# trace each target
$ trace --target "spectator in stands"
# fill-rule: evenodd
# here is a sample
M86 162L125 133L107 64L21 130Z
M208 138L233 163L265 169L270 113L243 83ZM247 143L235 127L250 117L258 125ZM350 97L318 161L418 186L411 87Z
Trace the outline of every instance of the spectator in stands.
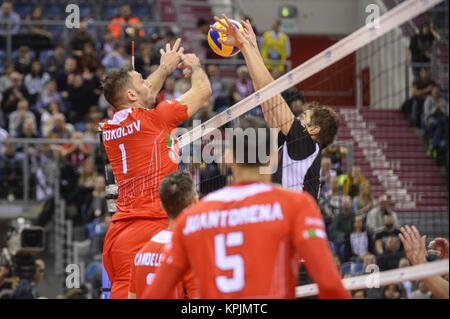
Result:
M321 161L320 178L320 196L327 193L330 189L330 186L331 178L337 176L336 172L332 169L331 168L331 159L327 157L323 157Z
M155 56L155 59L157 62L158 65L161 57L160 50L164 48L165 51L166 45L168 42L172 48L177 38L175 32L170 29L168 30L167 30L163 38L158 40L154 45L153 48L152 52ZM195 51L197 48L194 46L193 50ZM208 31L209 29L209 24L208 26Z
M386 245L385 249L383 253L377 257L377 264L380 268L380 271L385 271L395 269L397 268L399 263L400 259L405 257L404 252L400 250L400 241L396 235L390 235L386 241Z
M97 177L97 172L95 168L95 163L92 158L88 157L91 154L88 151L87 157L85 153L81 156L79 158L85 157L81 164L81 170L79 170L80 175L79 180L79 186L92 190L94 189L95 181ZM80 146L79 149L86 149L86 147L91 145L86 144ZM72 162L76 168L80 164ZM75 156L71 156L72 160Z
M36 119L33 113L29 111L29 102L25 99L21 99L18 103L17 110L12 112L10 116L9 123L9 134L14 137L21 135L22 126L26 119L30 119L34 123L34 127L36 127Z
M166 100L179 98L177 97L182 96L180 92L175 91L175 87L176 79L172 77L168 77L164 83L164 87L163 90L161 90L157 96L156 100L156 104L158 104Z
M208 38L207 36L209 31L209 27L210 23L203 18L199 18L196 24L197 28L197 32L194 37L193 42L193 51L200 59L215 58L219 57L213 53L208 44Z
M40 114L42 115L49 107L50 103L54 102L59 104L59 106L63 105L63 101L61 96L59 92L57 90L57 86L56 81L52 80L50 80L45 84L45 88L41 94L36 104L35 110ZM65 111L64 109L61 111Z
M305 101L303 95L294 87L291 88L282 93L282 95L286 102L290 106L292 111L295 116L296 117L300 116L300 114L307 110L305 105ZM275 70L277 69L272 69Z
M249 76L248 70L246 66L242 66L238 67L237 72L238 77L236 78L233 93L233 102L236 103L253 93L253 89L252 82Z
M367 216L366 221L366 227L368 232L372 235L384 229L383 220L384 215L389 214L393 215L394 223L394 228L399 228L398 217L397 219L397 214L390 209L388 199L386 195L381 195L378 200L377 206L370 210Z
M350 235L350 241L351 255L357 257L361 258L365 256L369 252L370 244L370 239L365 230L363 229L364 227L363 219L361 215L356 215L353 220L353 227L352 231Z
M404 294L404 290L400 283L396 283L398 284L393 284L387 285L381 288L381 299L403 299L405 298Z
M24 99L28 100L29 96L28 92L26 88L23 84L23 75L17 72L13 72L10 77L12 82L12 86L3 93L3 98L1 106L2 108L3 114L8 125L9 117L10 113L17 109L17 105L20 100Z
M120 16L113 18L111 21L112 24L109 25L108 28L116 39L121 38L127 41L131 33L138 32L141 38L145 35L144 30L138 27L141 21L138 17L132 16L132 12L129 5L122 5L120 8Z
M343 194L348 195L353 198L354 197L359 195L359 188L362 183L366 181L366 178L362 175L361 170L362 169L358 166L354 165L351 170L351 174L347 177L343 185Z
M60 71L58 70L63 70L67 56L65 46L62 44L56 44L55 49L52 54L48 57L46 63L45 68L49 74L53 77Z
M352 293L352 298L355 299L367 299L367 291L365 289L362 289L358 290L353 290Z
M394 219L393 215L388 213L383 216L383 221L384 229L381 231L375 234L375 250L378 255L382 255L383 254L385 250L386 242L390 236L396 236L400 233L399 229L395 227L394 223Z
M1 170L0 173L1 186L0 189L0 198L6 198L10 201L13 201L17 198L22 198L23 190L23 181L22 177L23 173L23 162L24 158L22 153L17 152L13 143L4 143L5 149L4 155L0 155Z
M112 52L113 49L117 41L114 37L112 32L109 30L107 30L105 36L104 41L102 47L101 57L103 57Z
M31 118L26 118L23 122L18 136L16 137L30 139L37 138L39 137L38 132L35 121ZM35 150L37 147L37 145L33 143L29 143L31 144L27 144L27 148L25 148L23 144L19 144L17 147L16 151L24 153L26 149L27 150L29 155L33 154Z
M151 66L159 64L158 55L153 52L152 47L150 43L142 43L140 45L135 58L135 65L136 71L142 74L143 78L147 78L151 72Z
M20 73L22 74L26 74L30 72L31 71L31 67L32 59L29 48L28 46L23 45L19 47L18 54L14 61L15 70Z
M432 298L432 294L431 291L430 291L422 280L418 280L416 284L416 290L414 290L411 294L410 299L430 299Z
M95 47L95 42L93 38L88 31L88 22L84 21L80 21L80 26L77 30L75 35L70 39L69 44L70 51L73 55L78 57L82 55L85 42L86 43L91 43L92 47L96 48Z
M434 26L432 22L425 22L420 29L420 33L412 36L410 40L409 51L409 59L411 63L419 63L421 64L430 63L431 59L431 51L434 40L440 41L440 37L438 33L434 30ZM415 78L418 78L419 76L421 66L414 66L413 64L412 68L413 74Z
M40 135L44 137L48 136L49 132L53 126L53 116L56 114L61 112L60 107L58 102L53 101L48 104L48 109L43 109L43 112L41 113L40 124Z
M414 81L412 86L411 109L411 118L410 118L412 126L421 127L420 120L422 117L424 102L426 98L430 95L433 87L435 83L431 78L431 76L429 68L422 67L420 71L420 77Z
M412 281L402 281L403 286L405 289L405 295L407 299L410 299L413 287L414 287L414 282ZM398 268L404 268L409 267L411 266L407 258L401 258L399 262Z
M0 36L5 37L9 34L14 35L18 34L20 27L20 23L21 19L18 13L13 11L13 7L11 1L3 1L1 8L0 21L3 23L0 23ZM9 27L7 23L12 23Z
M32 171L36 177L36 199L39 201L47 199L52 197L54 188L54 183L57 179L58 169L58 162L56 152L52 147L51 144L41 144L38 150L37 156L32 158L36 161L32 164Z
M286 69L284 64L277 65L273 62L285 62L289 58L291 54L291 50L289 38L286 33L280 31L280 20L275 20L272 25L272 30L264 32L263 36L261 40L261 54L265 62L268 69L278 68L283 74Z
M44 42L49 43L52 38L52 34L44 29L42 25L38 24L31 24L26 32L30 35L30 39L33 46L40 47ZM43 15L42 6L38 5L34 7L28 20L31 22L38 22L43 20Z
M114 70L119 68L123 66L126 62L126 61L123 55L123 49L120 44L116 44L113 50L103 58L101 64L105 67L106 71L107 74Z
M426 131L430 125L435 121L440 118L440 116L444 114L448 116L448 113L446 114L448 110L446 106L448 104L445 99L441 95L441 88L437 83L432 86L431 94L425 99L424 106L424 110L422 120L422 126Z
M57 72L55 79L57 84L57 89L59 93L60 93L62 98L66 99L68 96L68 85L70 85L73 80L73 75L76 74L77 64L76 59L72 57L67 57L64 63L64 69Z
M347 150L346 148L342 146L338 146L335 144L330 144L326 149L322 150L322 156L326 156L330 158L332 163L332 168L336 171L338 175L342 175L343 174L342 167L342 161L343 157L347 155Z
M365 180L367 181L361 183L359 195L354 197L353 202L353 207L355 214L361 214L365 220L367 215L370 210L374 208L374 202L373 195L371 191L371 187L369 181Z
M340 257L341 261L347 261L348 254L347 253L349 236L352 231L353 225L354 213L352 209L351 197L345 194L342 198L341 205L339 212L334 216L332 227L332 239L335 253Z
M330 188L327 193L323 193L319 200L319 204L326 227L327 231L328 238L331 238L332 226L333 219L335 215L339 212L343 195L339 188L338 178L335 176L330 179Z
M89 42L85 42L83 46L82 52L80 56L77 64L79 69L79 73L94 73L100 64L100 62L98 58L97 59L97 54L95 50L95 46L91 43Z
M50 129L47 137L50 138L71 138L72 126L66 123L66 119L63 113L58 113L54 115L53 116L53 125L51 129Z
M213 103L216 98L221 97L228 101L228 106L232 105L231 104L232 88L229 84L224 78L225 77L220 76L220 68L216 65L212 64L207 66L207 73L211 84Z
M84 204L85 208L86 222L90 222L97 218L104 216L108 213L108 209L107 204L105 197L105 180L103 176L96 176L94 183L94 187L92 192L86 199Z
M83 162L90 156L91 152L91 146L88 144L83 144L82 141L83 137L83 133L79 131L75 131L70 135L73 140L73 143L63 145L61 149L61 156L74 166L78 174L81 174L83 167Z
M24 79L24 84L28 91L30 100L29 101L31 105L36 103L40 93L43 91L45 85L50 79L50 75L46 72L44 72L41 62L38 60L32 61L31 72L26 75Z
M70 104L70 109L68 121L73 124L78 125L76 124L83 121L88 113L89 109L92 105L89 103L94 103L95 97L94 93L91 89L85 82L80 74L75 74L73 79L68 86L68 92L69 94L67 99Z
M5 66L5 70L4 74L0 76L0 97L4 91L8 89L12 86L12 82L10 78L10 76L14 73L15 69L14 68L14 64L10 63L6 63Z

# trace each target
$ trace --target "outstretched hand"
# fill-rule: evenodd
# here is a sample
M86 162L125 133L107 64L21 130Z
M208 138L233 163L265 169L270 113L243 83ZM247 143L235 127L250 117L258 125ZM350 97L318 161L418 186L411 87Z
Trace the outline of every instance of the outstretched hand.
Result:
M179 63L184 51L184 47L180 47L181 39L182 38L178 38L174 44L172 48L171 47L170 43L166 43L166 49L161 48L160 51L161 57L160 61L160 65L166 67L169 74L173 72L177 67Z
M229 46L235 46L239 48L242 48L244 44L249 44L252 46L257 48L256 36L253 30L249 21L245 21L241 20L243 26L243 30L236 28L226 15L222 14L223 19L221 19L216 16L214 17L215 21L219 23L224 27L220 28L210 24L210 28L214 30L223 34L225 36L219 38L218 41L223 44Z
M182 62L177 67L183 69L183 74L185 78L188 78L192 75L192 71L193 67L200 67L201 65L200 60L195 54L189 53L190 54L185 54L181 55L181 58Z
M415 226L410 227L406 225L407 226L401 227L399 237L404 247L407 256L409 260L413 265L425 263L427 262L426 258L427 254L426 247L426 236L421 236L419 232Z
M431 254L439 256L442 259L448 259L449 257L449 243L446 239L442 238L436 238L428 245L428 249L434 249L440 251L438 252L431 250L428 252Z

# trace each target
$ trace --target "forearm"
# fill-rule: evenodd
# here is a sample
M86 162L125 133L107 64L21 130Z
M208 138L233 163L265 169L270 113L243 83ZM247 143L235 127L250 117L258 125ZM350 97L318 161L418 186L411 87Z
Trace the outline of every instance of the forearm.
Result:
M289 107L282 97L282 96L278 94L261 105L262 110L265 118L270 127L275 127L280 129L284 135L287 135L294 119L294 116ZM258 49L248 43L245 43L241 50L246 61L249 72L253 82L254 89L258 90L273 82L273 78L265 65L262 57Z
M170 70L169 69L166 65L162 64L153 72L153 73L149 75L147 79L151 84L151 90L152 90L154 94L156 94L161 90L164 83L167 78L170 74Z
M440 299L449 299L449 282L439 276L434 276L427 278L423 279L423 280L425 284L429 289L432 293L435 298Z

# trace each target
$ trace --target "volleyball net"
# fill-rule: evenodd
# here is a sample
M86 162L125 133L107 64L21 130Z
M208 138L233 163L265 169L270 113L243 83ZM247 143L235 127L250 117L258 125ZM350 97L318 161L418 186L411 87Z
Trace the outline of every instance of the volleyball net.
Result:
M295 116L299 116L313 101L331 107L336 113L340 120L337 138L330 146L322 150L322 169L330 169L332 178L322 177L318 196L330 243L334 248L333 218L341 208L341 202L333 202L333 195L350 195L352 206L365 221L368 211L366 199L360 193L363 189L369 188L373 201L373 207L378 207L383 195L387 196L387 210L396 212L396 226L414 225L430 240L437 237L448 237L448 193L446 175L448 176L448 150L438 150L439 156L428 156L427 151L435 137L423 135L424 127L413 122L414 110L408 108L411 98L410 92L417 75L414 66L408 65L409 34L404 33L404 25L426 20L430 10L442 1L408 0L391 9L381 6L382 14L379 19L367 24L341 40L323 39L303 43L303 47L311 45L318 53L290 71L283 74L283 67L266 62L276 80L256 92L248 92L248 96L235 98L236 103L230 107L220 94L194 118L197 122L188 123L177 135L182 153L181 169L189 170L193 176L199 193L203 196L233 182L231 171L223 162L223 145L216 142L224 140L225 130L249 115L264 118L261 104L270 105L269 115L276 112L285 101ZM425 265L380 272L379 286L387 285L405 280L417 280L430 276L448 273L448 261L439 261ZM445 97L448 91L448 75L442 76L448 68L448 63L440 61L417 67L430 70L429 74L439 84ZM354 277L365 272L360 272L343 281L350 290L368 288L366 284L369 274ZM303 285L296 288L297 297L317 295L317 285ZM358 262L347 238L347 246L342 263L346 265ZM348 183L356 170L355 166L360 168L361 183ZM298 181L294 178L288 188L296 189ZM334 193L332 179L338 182L338 190ZM382 248L386 250L386 242L383 238ZM278 165L293 165L284 161ZM219 80L215 85L224 86ZM217 115L209 117L213 110Z

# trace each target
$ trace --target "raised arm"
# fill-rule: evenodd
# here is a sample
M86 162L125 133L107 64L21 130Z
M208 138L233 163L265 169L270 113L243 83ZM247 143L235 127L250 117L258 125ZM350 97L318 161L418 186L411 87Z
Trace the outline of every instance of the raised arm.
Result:
M222 44L236 46L240 48L246 62L255 90L259 90L274 81L270 73L266 67L257 45L256 37L249 21L241 21L244 30L239 30L229 21L225 14L222 15L227 22L223 29L210 26L215 30L226 34L226 40L218 39ZM280 129L284 135L288 134L295 117L290 108L281 95L277 95L261 104L265 119L270 127ZM217 16L215 20L223 24Z
M182 39L178 38L171 49L170 43L166 43L166 50L160 48L161 57L159 66L153 73L148 76L147 80L152 84L151 88L155 96L161 89L166 79L177 67L180 61L182 55L184 51L184 47L180 47L181 40Z
M212 93L209 79L204 70L202 69L199 58L194 54L186 54L182 56L182 62L180 66L184 68L185 77L191 77L191 88L184 94L178 98L185 102L187 106L188 117L190 117L196 113L208 100Z

